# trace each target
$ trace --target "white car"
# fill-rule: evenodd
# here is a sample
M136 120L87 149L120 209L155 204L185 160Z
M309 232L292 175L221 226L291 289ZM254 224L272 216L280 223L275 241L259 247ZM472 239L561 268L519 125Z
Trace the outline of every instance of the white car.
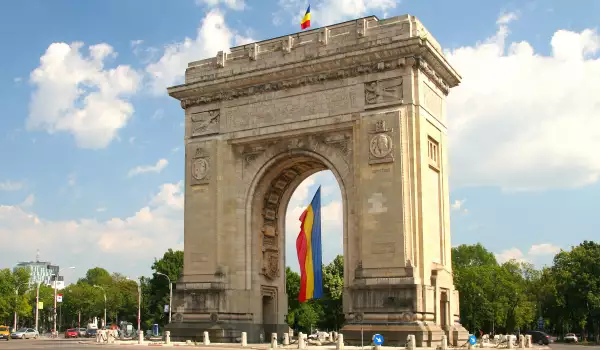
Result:
M12 339L36 339L39 337L39 333L35 330L30 328L23 328L11 333L11 335L10 335Z
M564 338L565 342L569 342L578 343L578 337L573 333L568 333Z

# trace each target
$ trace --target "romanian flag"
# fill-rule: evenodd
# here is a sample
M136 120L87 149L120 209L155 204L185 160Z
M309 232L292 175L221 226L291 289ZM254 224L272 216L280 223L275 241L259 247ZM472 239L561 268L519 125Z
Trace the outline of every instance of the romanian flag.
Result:
M303 303L308 300L321 298L323 294L322 281L322 254L321 231L321 206L320 185L310 204L300 217L301 225L300 233L297 238L296 245L301 274L300 289L298 300Z
M310 5L309 5L303 18L301 22L301 29L303 30L310 27L310 20L311 16L310 9Z

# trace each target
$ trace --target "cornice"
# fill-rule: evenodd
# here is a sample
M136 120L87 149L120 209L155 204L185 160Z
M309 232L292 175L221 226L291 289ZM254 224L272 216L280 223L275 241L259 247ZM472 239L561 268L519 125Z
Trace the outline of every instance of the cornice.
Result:
M392 70L408 66L413 66L419 69L435 83L441 91L447 94L450 88L459 84L461 78L448 64L442 56L437 54L426 39L414 38L398 43L394 43L363 50L295 63L290 65L252 71L225 78L213 80L209 82L199 82L175 86L168 89L169 95L180 100L183 109L193 106L222 101L230 100L253 95L321 83L327 81L354 77L366 74Z

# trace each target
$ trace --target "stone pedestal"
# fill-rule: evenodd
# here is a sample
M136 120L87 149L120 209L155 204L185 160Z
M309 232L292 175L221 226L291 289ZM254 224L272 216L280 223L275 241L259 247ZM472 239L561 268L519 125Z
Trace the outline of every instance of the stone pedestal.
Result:
M356 324L347 324L341 329L340 333L344 335L344 340L346 344L354 346L361 346L361 330L362 330L364 345L371 344L371 339L374 334L381 334L384 338L386 346L405 347L409 335L415 335L415 347L435 347L441 344L443 332L437 325L427 325L417 322L407 323L393 325L377 324L362 325Z

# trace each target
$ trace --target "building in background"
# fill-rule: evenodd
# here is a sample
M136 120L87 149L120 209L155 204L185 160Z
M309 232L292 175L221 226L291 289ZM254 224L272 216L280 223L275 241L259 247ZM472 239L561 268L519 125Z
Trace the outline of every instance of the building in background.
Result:
M50 264L50 262L33 261L31 262L19 262L15 268L26 268L30 270L31 275L30 282L30 286L34 286L38 284L38 283L48 285L54 288L54 284L57 278L56 286L58 290L65 288L64 277L59 275L58 278L54 277L59 273L59 266Z

